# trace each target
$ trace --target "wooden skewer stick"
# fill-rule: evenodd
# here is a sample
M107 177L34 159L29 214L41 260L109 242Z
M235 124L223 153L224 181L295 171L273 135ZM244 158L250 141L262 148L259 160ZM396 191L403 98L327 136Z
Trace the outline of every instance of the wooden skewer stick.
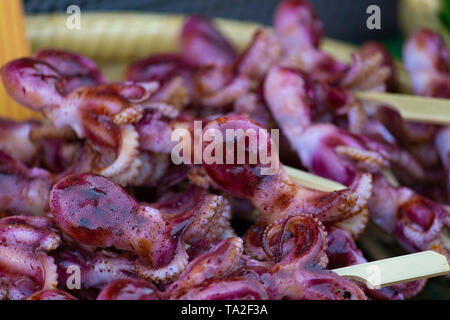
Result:
M284 168L286 172L290 177L293 181L302 186L312 189L328 192L344 190L348 188L346 186L335 181L318 176L307 172L284 165Z
M301 186L316 190L328 192L343 190L347 189L346 186L336 181L321 177L317 175L298 169L290 167L291 166L284 165L285 170L292 180ZM386 168L381 170L381 174L386 178L390 185L397 188L400 184L394 175L390 170Z
M380 171L382 175L388 182L392 187L396 188L400 186L400 184L396 177L391 170L387 168L384 168L380 170Z
M372 101L393 107L399 112L404 119L408 120L433 124L441 124L446 125L450 124L450 100L446 99L432 98L401 94L370 92L357 91L354 93L355 97L361 100Z
M341 276L347 277L359 281L363 282L371 289L375 289L400 283L421 279L434 277L446 274L450 272L450 267L445 256L433 251L425 251L417 253L411 254L376 261L332 270Z

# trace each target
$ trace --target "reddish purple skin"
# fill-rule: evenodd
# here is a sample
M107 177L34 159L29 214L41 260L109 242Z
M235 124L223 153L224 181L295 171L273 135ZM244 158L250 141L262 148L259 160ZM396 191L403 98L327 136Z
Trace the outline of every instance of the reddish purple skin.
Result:
M263 165L259 163L255 164L249 164L248 157L248 153L246 153L245 159L245 164L237 164L236 158L233 164L226 164L226 147L224 142L223 149L223 164L209 164L203 163L203 166L211 178L223 189L236 197L245 198L250 198L260 183L265 179L270 179L271 176L265 176L260 174L260 170ZM244 129L242 130L252 129L258 132L258 130L263 128L255 122L243 116L223 116L212 121L204 128L204 132L211 128L218 129L225 138L226 129ZM210 143L204 141L203 150ZM268 154L270 157L270 142L268 142ZM234 155L237 157L236 144Z
M118 185L102 176L87 173L67 176L54 185L50 195L50 203L51 211L60 228L72 238L82 243L99 247L108 247L113 246L118 249L134 252L148 264L155 267L163 266L170 262L185 227L192 221L191 217L195 214L199 201L195 202L197 193L193 192L193 199L177 207L170 206L170 202L148 206L141 206ZM147 215L145 210L152 210L156 216ZM184 196L180 196L182 201Z
M335 110L338 110L346 104L348 99L348 95L349 95L347 90L339 88L340 87L330 87L328 91L327 92L327 101L329 105L330 106L334 107Z
M335 227L327 227L327 248L326 252L329 260L327 267L328 269L332 269L344 267L360 263L367 262L363 256L361 251L357 248L355 243L350 233L346 230Z
M1 295L14 299L25 299L36 292L44 288L48 279L54 275L52 269L43 266L53 263L46 253L53 251L55 247L59 245L60 240L56 226L51 219L46 217L14 216L11 216L0 219L0 245L2 260L0 263L0 279L2 291ZM6 262L3 256L6 254L10 259Z
M193 67L179 55L175 54L156 54L136 61L129 65L125 73L125 78L130 81L142 82L153 81L165 82L171 79L175 76L188 74L194 71Z
M50 199L51 210L54 217L60 227L69 235L75 239L89 245L98 246L112 246L117 238L124 236L126 232L137 228L141 225L136 216L139 206L135 200L126 193L117 185L111 181L101 176L89 174L67 176L55 184L51 192Z
M168 140L169 136L167 133L172 131L172 120L152 110L145 110L141 120L134 125L139 134L139 145L141 149L156 152L167 151L166 148L167 145L172 146L173 142Z
M337 176L332 163L330 163L328 159L318 152L315 155L312 160L310 171L323 177L337 181L347 186L349 186L354 182L356 177L356 173L355 168L351 165L345 162L336 163L333 165L339 165L344 167L344 171L341 175ZM329 144L325 142L324 144L328 149L331 146L336 146L339 144Z
M123 103L127 104L129 101L127 100L140 100L145 96L147 92L145 88L138 84L131 82L125 82L121 83L113 83L105 85L101 85L97 86L91 90L92 94L97 94L97 95L109 97L118 99L122 99ZM109 110L106 107L107 111L115 113L120 110Z
M261 243L271 263L271 267L256 267L252 265L243 265L233 275L242 276L252 279L262 280L265 288L271 299L343 299L354 298L365 299L364 294L355 285L318 265L317 257L321 254L325 248L324 239L325 233L320 223L308 216L296 215L283 220L279 220L262 230L252 229L253 238L260 232Z
M419 196L417 196L413 201L409 201L405 204L399 208L399 216L405 216L412 222L419 227L425 232L429 230L433 223L436 218L435 212L443 210L427 199Z
M30 58L21 58L9 62L0 69L0 73L3 84L8 94L19 103L32 109L38 111L44 107L55 106L61 101L61 97L67 95L69 91L67 82L61 73L45 62Z
M89 86L90 87L106 83L107 81L103 74L94 62L86 57L71 52L51 49L42 49L44 50L39 50L32 56L36 59L47 63L60 72L67 80L69 93L70 92L79 87Z
M220 280L209 280L204 282L204 286L190 289L187 293L187 297L181 297L181 299L194 300L267 300L268 298L267 294L262 285L256 281L238 278L235 279L231 278L230 279ZM208 295L201 291L208 290Z
M192 15L186 19L185 23L181 32L179 43L180 51L183 57L190 63L197 66L212 65L229 65L233 63L237 56L236 52L229 42L214 26L209 20L197 15Z

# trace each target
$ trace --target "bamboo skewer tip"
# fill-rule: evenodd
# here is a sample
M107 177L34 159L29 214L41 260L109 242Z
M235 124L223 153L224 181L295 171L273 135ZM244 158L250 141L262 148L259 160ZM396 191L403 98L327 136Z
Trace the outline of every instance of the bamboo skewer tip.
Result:
M442 125L450 125L450 100L447 99L424 97L406 94L375 92L355 91L353 93L358 100L377 102L376 106L388 106L392 107L398 111L404 119L411 121Z
M347 277L365 283L371 289L378 289L383 287L405 282L444 275L450 272L450 268L446 256L430 250L421 252L365 263L336 269L332 270L341 276Z

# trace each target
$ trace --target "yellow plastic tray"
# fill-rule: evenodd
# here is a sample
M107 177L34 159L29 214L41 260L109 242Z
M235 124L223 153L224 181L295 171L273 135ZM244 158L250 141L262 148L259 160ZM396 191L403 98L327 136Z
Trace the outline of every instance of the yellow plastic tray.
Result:
M177 38L185 16L178 15L131 13L82 13L80 29L69 29L66 25L68 15L61 14L26 16L26 23L27 34L31 42L33 50L48 47L59 48L74 51L90 57L97 61L111 80L121 80L124 66L132 60L143 57L152 53L163 52L172 52L177 50ZM243 50L249 42L257 28L266 27L259 24L222 19L215 19L217 26L238 50ZM356 50L355 46L339 41L326 38L322 44L323 49L342 61L350 61L350 53Z

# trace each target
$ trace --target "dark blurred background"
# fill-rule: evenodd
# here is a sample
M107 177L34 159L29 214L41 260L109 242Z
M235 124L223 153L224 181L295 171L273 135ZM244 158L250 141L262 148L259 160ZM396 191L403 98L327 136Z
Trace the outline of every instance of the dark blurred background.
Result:
M65 12L67 7L72 4L80 6L81 11L106 10L110 11L125 10L146 12L145 11L172 13L198 13L204 15L256 22L271 25L274 9L280 0L24 0L25 9L27 13L61 12ZM327 36L353 42L360 42L367 39L387 39L394 38L398 35L397 16L398 0L310 0L324 23L324 31ZM367 6L377 4L381 10L381 30L370 30L366 28L366 20L368 16L366 12Z

